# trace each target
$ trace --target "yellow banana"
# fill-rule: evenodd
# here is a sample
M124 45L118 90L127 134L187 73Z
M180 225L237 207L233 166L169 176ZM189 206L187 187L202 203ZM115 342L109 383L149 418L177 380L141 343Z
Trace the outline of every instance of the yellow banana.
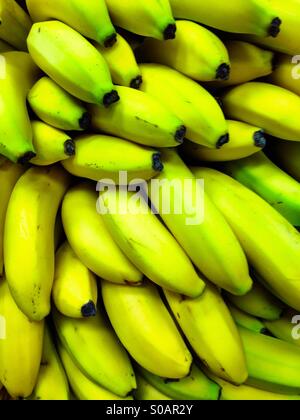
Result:
M70 94L86 102L107 106L119 100L117 93L114 89L108 67L104 59L97 49L82 36L73 29L61 22L57 21L50 21L48 22L35 23L32 27L27 40L28 49L33 59L36 63L45 73Z
M78 318L95 316L97 303L97 285L95 276L88 270L76 256L67 242L65 242L60 248L56 255L56 265L52 296L57 309L64 315L74 318Z
M14 47L13 47L4 41L0 39L0 52L1 54L5 52L13 51L14 49Z
M279 86L288 90L300 96L300 85L299 80L300 76L299 71L299 60L295 61L293 57L288 55L281 54L277 57L274 70L270 76L268 77L268 81L273 84Z
M125 87L118 87L117 90L121 101L108 108L96 106L91 107L92 123L94 129L127 139L143 145L155 147L172 147L180 145L183 142L186 132L183 122L165 106L150 95L146 93Z
M149 282L145 282L142 286L135 288L128 286L115 285L107 282L102 282L102 294L105 307L113 327L122 343L133 359L137 361L140 365L152 373L168 379L177 379L182 378L188 375L192 361L192 357L183 340L172 318L163 303L156 287Z
M276 141L272 142L272 146L271 149L272 153L271 155L279 166L284 169L287 173L293 177L300 183L300 145L298 142L294 142L280 141L276 139Z
M142 375L136 374L137 380L137 389L134 393L134 396L135 400L142 401L142 400L155 401L171 400L173 399L164 394L154 387L141 376Z
M86 109L80 101L73 97L48 77L42 77L31 89L28 95L28 101L33 111L42 121L59 129L66 130L77 130L79 131L88 129L90 125L90 117Z
M23 314L17 306L9 290L8 284L5 279L1 279L0 284L0 304L1 332L3 335L0 340L0 379L10 395L15 398L24 398L29 397L32 393L37 380L42 355L43 341L44 322L32 322Z
M291 310L285 310L282 316L278 320L270 321L264 321L264 324L268 331L269 331L277 338L290 343L300 346L299 328L294 321L298 322L299 318L296 312Z
M30 30L31 25L31 21L28 15L22 8L15 0L0 0L0 38L7 42L19 50L25 51L27 50L26 43L26 39Z
M4 257L7 280L14 299L19 307L30 320L40 321L50 313L50 298L54 275L54 231L55 221L59 205L69 185L69 176L58 166L43 168L31 168L20 178L15 187L11 196L7 211L4 238Z
M221 109L217 102L204 88L177 71L158 64L142 64L140 67L142 72L143 82L141 90L153 96L172 111L176 116L182 120L187 129L186 138L196 143L212 148L219 148L228 142L228 127Z
M95 186L83 183L74 187L68 191L64 199L62 207L62 218L65 232L70 245L79 259L93 272L103 279L117 283L126 284L139 284L142 280L142 275L125 256L115 243L106 228L102 217L97 211L96 206L98 197Z
M233 305L227 305L229 308L232 316L236 324L242 327L250 329L252 331L259 333L263 333L266 331L266 327L264 326L263 322L253 316L250 315L245 312L242 311Z

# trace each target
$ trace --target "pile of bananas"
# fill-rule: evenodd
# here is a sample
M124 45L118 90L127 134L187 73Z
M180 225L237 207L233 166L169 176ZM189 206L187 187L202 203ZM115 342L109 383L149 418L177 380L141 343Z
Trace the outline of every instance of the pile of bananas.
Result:
M300 71L296 54L300 54L300 0L142 0L0 0L0 387L0 399L65 400L72 399L91 400L300 400L300 316L300 182ZM136 191L124 187L138 179L145 180L148 187L136 198ZM96 181L106 179L118 186L104 191ZM187 223L198 216L200 203L204 203L204 217L196 223ZM181 188L164 189L176 182ZM155 179L159 189L152 194ZM204 190L196 187L204 179Z

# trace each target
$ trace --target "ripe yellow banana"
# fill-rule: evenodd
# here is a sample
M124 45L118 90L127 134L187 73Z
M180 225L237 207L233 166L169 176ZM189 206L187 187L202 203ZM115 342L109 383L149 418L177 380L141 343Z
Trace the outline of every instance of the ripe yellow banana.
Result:
M300 310L300 235L294 227L281 215L260 197L230 177L215 170L206 168L193 168L194 174L200 179L204 179L206 191L215 204L224 215L236 234L248 258L249 262L275 295L295 309Z
M298 122L298 116L300 112L300 97L292 92L277 86L266 83L258 82L251 82L235 87L224 95L222 100L227 117L243 121L261 127L269 134L286 140L299 141L300 135L300 130Z
M149 94L125 87L118 87L117 90L121 101L108 108L96 106L91 107L92 122L93 128L100 131L127 139L143 145L154 147L171 147L178 146L183 142L186 132L183 122L165 106Z
M278 320L270 321L264 321L264 324L268 331L270 331L273 335L275 337L284 341L291 343L300 347L299 327L295 324L295 320L298 320L298 316L297 312L290 310L285 310L283 315Z
M236 384L242 384L247 378L247 372L245 358L240 338L235 324L229 311L217 289L209 283L202 296L196 299L190 299L184 298L180 295L165 290L165 295L175 318L194 351L203 363L207 367L218 376Z
M95 316L98 296L96 278L83 264L77 257L67 242L65 242L56 253L56 261L55 274L52 295L56 308L64 315L74 318L78 318Z
M5 52L13 51L14 49L14 47L13 47L4 41L0 39L0 52L1 54Z
M142 194L135 196L133 192L129 192L123 189L114 191L110 188L107 192L100 193L99 204L100 210L104 221L113 238L124 253L141 272L151 280L157 284L170 290L192 297L197 297L202 293L205 286L204 282L198 275L189 259L175 239L156 216L151 211Z
M36 155L30 162L35 165L42 166L47 166L61 161L67 159L75 154L75 143L66 133L44 123L36 120L31 122L33 135L33 144L35 149Z
M250 279L248 265L245 255L236 237L224 217L205 193L192 173L185 165L175 151L167 150L163 152L164 170L155 180L160 184L152 184L149 196L153 204L158 211L161 218L195 265L209 280L232 293L240 295L248 292L252 286L252 280ZM204 207L203 221L200 206ZM166 191L165 185L174 187Z
M1 140L0 149L0 153L14 162L26 163L35 155L32 143L32 132L26 104L26 98L29 91L32 86L36 81L38 76L38 69L35 65L30 57L27 53L13 51L5 53L1 56L0 71L0 100L2 105L0 109L0 136Z
M74 362L83 372L87 376L93 381L110 391L122 397L126 397L136 386L135 376L128 356L125 350L121 345L108 322L104 313L103 308L99 308L95 317L84 319L75 319L66 317L53 310L53 318L59 338Z
M139 58L144 62L158 63L166 65L179 71L195 80L204 82L215 80L224 80L228 79L230 72L230 64L227 50L221 40L213 33L207 29L193 22L181 20L177 22L177 31L175 40L167 42L148 38L138 52Z
M69 400L69 388L68 381L61 362L56 350L49 328L50 327L45 328L44 336L43 351L40 369L36 385L31 399L34 400Z
M300 85L299 81L300 77L299 68L299 60L294 60L293 56L282 54L277 57L275 65L275 69L269 77L268 80L271 83L284 88L293 92L300 96Z
M148 37L167 40L175 38L176 26L169 3L169 0L150 0L138 2L135 0L128 0L120 2L119 0L105 0L111 17L114 24L136 34Z
M8 284L5 279L0 279L0 302L1 332L5 335L0 340L0 380L12 397L17 398L24 398L29 397L32 393L38 376L42 354L43 340L44 322L32 322L23 314L17 306L10 292Z
M147 281L142 286L135 288L128 286L115 285L107 282L102 282L102 294L105 307L113 327L122 343L134 360L135 360L143 367L152 373L168 379L179 379L188 375L191 367L192 357L183 340L172 318L163 303L156 287Z
M236 306L228 304L227 306L229 307L232 316L236 324L242 327L250 329L252 331L259 333L264 333L266 330L266 328L262 321L261 321L257 318L256 318L237 308Z
M218 162L235 160L252 155L260 151L266 146L266 139L263 130L257 127L241 122L232 120L228 120L229 136L230 141L220 149L211 149L186 140L182 148L185 155L195 161L199 161Z
M119 33L116 42L111 48L107 48L96 45L96 48L100 51L104 58L110 70L111 75L113 83L117 85L125 86L137 89L141 86L142 80L141 73L138 65L133 51L129 43Z
M221 109L216 100L202 87L182 74L168 67L157 64L142 64L140 67L142 73L143 83L140 89L153 96L172 111L176 116L182 120L187 129L186 138L196 143L212 148L219 148L228 142L228 127Z
M130 142L116 137L112 137L105 135L99 135L87 134L76 139L76 155L62 162L64 168L72 174L83 178L87 178L95 181L106 180L111 180L117 183L122 183L120 176L120 171L126 171L126 183L135 179L142 179L147 180L158 174L163 168L159 152Z
M70 245L79 259L92 271L100 277L106 280L117 283L126 284L139 284L142 280L142 275L137 269L125 256L115 243L106 228L102 217L97 211L96 206L98 197L95 186L83 183L74 187L68 191L64 199L62 207L62 218L65 232Z
M30 30L31 25L31 21L28 15L22 8L15 0L0 0L0 38L7 42L19 50L25 51L27 50L26 43L26 39Z
M300 183L300 143L294 142L280 141L276 139L276 141L272 142L272 156L276 162L282 168L290 175L295 178Z
M134 396L135 400L141 401L145 400L150 401L156 401L171 400L173 399L164 394L154 387L141 376L142 375L136 374L137 380L137 389L134 393Z
M69 94L52 80L47 77L42 77L31 89L28 95L28 101L33 111L42 121L59 129L66 130L76 130L81 131L89 128L90 124L90 117L86 109L80 101Z
M104 59L97 49L91 44L81 35L73 29L61 22L57 21L50 21L48 22L35 23L32 27L27 40L28 49L33 59L40 68L51 78L69 93L78 98L86 102L107 106L119 100L117 93L114 89L108 67Z
M33 22L40 22L55 19L60 20L79 32L86 37L94 40L106 47L112 46L116 40L116 32L111 22L105 2L105 0L90 0L87 2L83 0L42 0L26 0L26 4Z
M69 185L69 176L63 169L57 166L42 168L35 167L28 170L17 182L10 199L6 217L4 239L4 257L7 280L14 299L19 307L30 320L40 321L50 313L50 298L54 275L54 228L58 207Z

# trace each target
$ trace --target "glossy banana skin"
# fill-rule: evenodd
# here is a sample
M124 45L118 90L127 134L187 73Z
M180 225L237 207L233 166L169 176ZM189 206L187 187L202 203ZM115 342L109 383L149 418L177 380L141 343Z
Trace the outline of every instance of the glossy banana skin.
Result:
M230 304L228 304L229 309L236 324L242 327L250 329L252 331L259 333L264 333L266 330L266 328L262 321L261 321L257 318L248 314L247 313L242 311L235 306Z
M300 95L299 76L299 66L295 66L298 64L298 61L295 63L293 56L282 54L277 56L275 63L275 68L271 75L268 77L268 81L271 83L286 89L299 95Z
M0 38L5 41L11 45L16 49L23 51L27 51L26 43L26 39L28 35L32 23L30 18L20 5L14 0L1 0L0 5L0 17L1 21L0 34Z

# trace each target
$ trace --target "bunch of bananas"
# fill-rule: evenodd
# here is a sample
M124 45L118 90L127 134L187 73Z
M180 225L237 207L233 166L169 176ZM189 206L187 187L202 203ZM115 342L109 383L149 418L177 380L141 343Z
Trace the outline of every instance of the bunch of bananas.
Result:
M292 55L300 52L300 0L234 0L230 2L183 0L25 0L0 0L0 400L16 399L51 400L300 400L300 329L298 325L300 306L300 88L299 63Z

